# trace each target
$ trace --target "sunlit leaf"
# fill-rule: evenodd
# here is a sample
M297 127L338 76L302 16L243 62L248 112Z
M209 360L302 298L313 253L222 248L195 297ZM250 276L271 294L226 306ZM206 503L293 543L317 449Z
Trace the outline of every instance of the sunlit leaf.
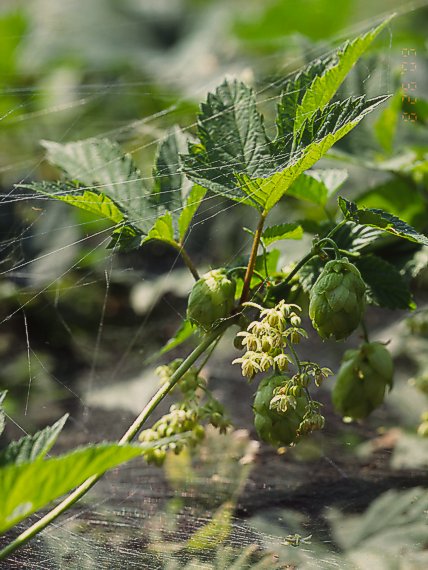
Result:
M7 391L0 391L0 436L4 430L5 424L5 415L4 410L2 405L7 393Z
M190 192L187 197L182 210L178 219L179 238L181 242L183 241L192 219L199 207L206 193L206 189L199 185L195 184Z
M168 243L175 244L173 222L171 213L168 212L158 218L148 233L147 237L143 239L143 243L147 241L153 240L157 240L162 241Z
M291 239L297 240L303 238L303 228L297 223L285 223L283 224L271 226L265 229L262 235L262 240L265 246L268 246L275 242L280 240Z

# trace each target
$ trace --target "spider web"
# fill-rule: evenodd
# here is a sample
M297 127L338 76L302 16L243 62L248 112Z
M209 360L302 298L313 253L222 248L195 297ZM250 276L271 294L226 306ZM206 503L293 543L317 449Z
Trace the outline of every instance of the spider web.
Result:
M1 381L19 403L8 412L10 437L17 437L58 418L66 409L72 415L56 449L61 451L83 443L118 439L157 387L150 357L172 333L185 313L185 298L192 284L175 254L159 246L150 246L147 251L124 255L106 249L111 230L99 221L74 213L66 206L12 187L41 175L45 166L32 145L36 139L48 138L60 142L94 136L120 140L142 166L144 180L151 181L150 168L155 147L165 136L166 128L177 121L189 133L195 125L185 107L189 100L199 101L228 74L256 83L265 68L275 77L256 90L259 104L268 116L278 98L279 84L302 64L302 54L285 58L282 50L257 57L253 71L250 58L231 58L220 51L216 66L211 59L215 37L226 23L228 10L221 2L205 16L204 23L216 16L218 23L193 35L188 47L165 57L147 47L146 57L154 60L143 67L144 81L98 80L83 82L67 73L54 75L45 84L4 90L2 96L23 95L24 102L7 109L1 123L17 147L0 166L4 190L1 197L3 237L0 270L4 309L0 318L1 341L10 355ZM424 469L390 470L391 446L381 440L375 461L364 471L359 460L343 458L338 450L377 435L376 427L389 419L381 412L365 426L344 426L336 419L309 443L281 457L263 446L255 453L250 405L254 388L245 384L229 363L235 357L229 337L205 370L215 393L224 404L230 401L233 424L250 432L239 431L221 443L211 435L198 456L186 464L172 461L165 472L137 461L108 474L81 502L4 563L6 568L52 569L133 568L381 568L424 568L428 565L423 534L426 510L398 523L378 520L401 501L406 514L415 501L424 502ZM223 198L206 196L186 241L196 260L209 258L211 264L229 264L248 251L249 240L234 231L235 226L252 226L252 213ZM211 547L188 552L185 542L233 499L233 508L227 534L220 540L214 532ZM389 28L389 52L381 72L359 66L364 85L383 93L392 91L393 35ZM69 10L43 22L45 2L33 2L40 29L50 38L52 51L63 42L58 22L73 28ZM106 38L120 30L122 39L137 33L134 23L124 19L97 21L92 44L106 46ZM314 336L304 351L336 370L344 347L323 346ZM135 109L138 96L150 110L137 119L124 116L120 101L130 101ZM393 325L381 323L376 312L372 321L382 339L399 334ZM368 26L363 14L358 25L342 30L336 39L351 37ZM193 68L186 69L187 58L197 45L203 53ZM353 543L349 538L366 525L370 530L372 543L365 537ZM322 43L309 48L309 60L330 51ZM284 258L298 259L300 248L294 243L282 252ZM384 502L373 524L368 508L384 496ZM40 53L26 50L27 64L38 69ZM95 21L102 4L97 1L88 13L88 26ZM426 3L402 5L400 19ZM128 50L135 66L139 54L126 44L117 51ZM88 38L89 30L83 25L75 45ZM163 3L150 3L153 11L165 16ZM72 100L64 100L67 82L71 85ZM93 111L107 105L109 118ZM304 538L298 546L289 545L293 536ZM165 401L158 414L166 412L172 400ZM376 17L391 6L378 5ZM394 542L393 531L400 532L403 538ZM178 11L180 2L173 2L169 9ZM251 469L240 459L250 456ZM328 391L320 396L328 407ZM343 440L340 448L337 444L337 432ZM149 106L155 97L159 108ZM237 497L237 481L243 481ZM348 89L358 89L349 81Z

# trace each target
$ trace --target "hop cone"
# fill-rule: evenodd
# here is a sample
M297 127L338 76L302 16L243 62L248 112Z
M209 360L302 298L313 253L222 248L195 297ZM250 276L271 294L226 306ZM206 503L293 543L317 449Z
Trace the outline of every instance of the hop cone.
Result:
M322 338L329 338L333 336L336 340L344 339L354 331L360 322L363 314L364 304L365 284L358 269L345 258L329 261L318 278L311 291L310 296L309 315L314 327Z
M254 401L253 408L255 416L254 420L254 424L258 434L262 440L277 447L289 445L297 440L297 432L305 411L307 402L305 398L301 397L296 398L297 402L296 409L291 407L284 413L280 413L275 410L270 409L270 402L273 397L273 392L275 388L283 384L286 379L284 376L273 376L263 379L258 388Z
M345 352L344 359L337 377L337 382L333 391L332 398L335 409L343 416L357 419L364 418L383 402L387 387L392 388L393 366L392 359L387 349L379 342L362 344L359 350L349 350Z
M194 324L206 331L210 330L213 324L219 319L229 316L231 309L233 308L236 284L233 280L229 279L224 269L216 269L205 274L197 281L193 287L189 297L187 311L187 318Z

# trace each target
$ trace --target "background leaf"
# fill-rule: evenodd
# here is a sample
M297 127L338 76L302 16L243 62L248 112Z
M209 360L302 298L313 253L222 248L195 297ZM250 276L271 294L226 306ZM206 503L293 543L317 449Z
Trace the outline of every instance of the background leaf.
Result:
M341 209L346 218L361 224L381 229L391 234L422 245L428 245L428 238L424 235L419 233L412 227L397 217L380 209L370 209L358 208L357 204L349 201L340 196L338 200Z
M24 463L35 461L38 458L43 458L53 446L69 415L65 414L61 419L51 426L47 427L33 435L27 435L18 440L12 442L0 452L0 468L9 464L20 465Z
M354 261L368 287L367 295L370 302L380 306L392 309L414 309L416 306L414 302L410 291L408 285L399 272L392 264L375 255L366 255Z
M330 197L343 185L348 176L347 171L342 169L332 169L330 170L310 170L306 172L293 183L288 190L287 194L300 199L309 201L320 206L325 206Z
M79 181L90 189L95 189L115 202L127 219L144 233L148 233L156 218L156 208L150 199L150 194L144 183L144 178L129 154L124 154L120 146L116 143L108 139L89 139L81 141L63 144L47 141L41 142L47 151L47 160L63 170L70 179Z

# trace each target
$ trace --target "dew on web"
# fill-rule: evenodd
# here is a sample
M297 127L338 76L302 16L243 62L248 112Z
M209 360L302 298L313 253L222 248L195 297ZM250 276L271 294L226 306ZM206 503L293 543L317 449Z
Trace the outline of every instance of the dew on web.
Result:
M21 62L12 87L0 83L0 123L6 134L0 136L1 210L0 351L4 360L0 389L7 389L14 404L7 411L7 437L16 438L56 421L66 411L71 416L53 454L87 443L117 439L149 400L157 386L154 355L175 332L186 312L186 298L192 284L176 251L151 243L136 252L118 252L115 245L109 250L111 227L100 219L19 187L36 179L54 179L59 174L47 164L38 141L42 139L63 143L93 137L116 139L138 164L140 176L118 183L81 186L80 190L100 190L109 186L153 182L151 169L155 149L176 122L192 138L196 132L196 104L226 76L248 78L270 123L283 81L311 59L332 53L331 43L289 35L289 45L237 47L237 37L230 43L231 55L219 49L214 62L206 52L186 71L185 61L203 39L198 27L207 26L206 51L213 50L220 25L241 20L221 2L208 3L187 20L188 38L175 19L187 2L149 2L145 8L132 1L120 14L96 1L83 22L78 0L62 11L52 2L37 0L31 10L48 8L45 25L41 13L30 15L35 29L32 55L29 36L20 49L29 62ZM295 569L427 568L426 527L428 500L426 485L427 449L396 424L408 426L413 417L402 408L413 405L416 397L407 385L409 362L397 348L399 387L389 410L382 409L367 423L345 425L332 411L328 385L320 394L327 421L326 429L282 454L256 442L251 405L255 388L245 382L231 362L237 355L229 336L203 370L215 395L226 404L236 430L221 438L211 430L197 453L169 456L162 470L138 459L107 474L84 499L5 562L7 568L51 569L134 568L170 569L285 568ZM252 239L240 229L254 226L253 214L227 198L206 194L183 244L201 264L201 272L223 263L236 264L248 250ZM343 89L346 96L364 90L378 94L394 92L395 38L391 24L380 43L386 65L380 69L363 63ZM301 354L337 370L344 346L324 344L313 335ZM72 41L86 41L88 72L78 63L69 62L60 32L75 31L76 21L82 22L82 31ZM367 28L374 11L361 8L355 25L351 18L331 35L336 44ZM380 338L403 335L404 324L388 317L385 323L375 309L370 321ZM152 23L159 36L141 43L130 14ZM281 252L283 266L297 259L308 245L288 241ZM398 4L401 22L415 13L427 16L426 2ZM27 521L0 538L0 547L29 526ZM393 8L381 1L374 14L379 17ZM172 398L160 405L156 418L168 411ZM360 143L357 135L342 147L346 151ZM117 52L130 59L126 66L113 50L118 40ZM416 445L412 458L402 450L407 446ZM94 23L94 37L88 42L89 24ZM282 223L283 209L272 223ZM141 53L153 61L140 63ZM36 78L29 79L31 62ZM60 63L51 55L57 48Z

